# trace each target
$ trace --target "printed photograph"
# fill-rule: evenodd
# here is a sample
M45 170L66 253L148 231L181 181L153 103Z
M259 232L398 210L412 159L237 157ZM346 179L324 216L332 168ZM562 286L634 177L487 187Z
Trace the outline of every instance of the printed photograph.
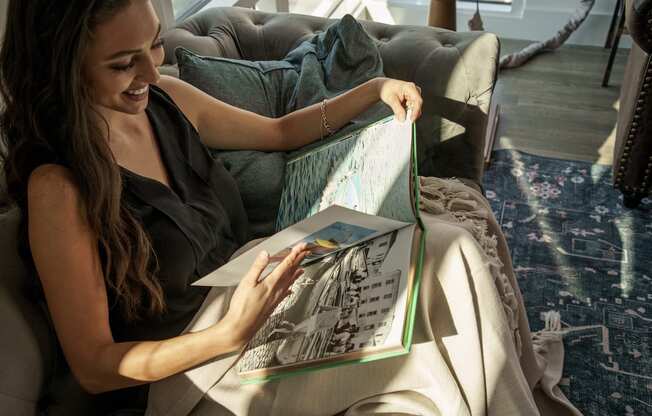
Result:
M365 213L407 222L416 222L410 193L412 178L410 169L411 151L410 141L411 130L388 122L374 125L352 134L350 138L328 146L289 162L286 168L284 185L275 229L280 231L333 205L338 205Z
M330 225L300 240L278 252L270 256L270 263L263 273L268 273L289 254L292 248L301 243L306 243L310 253L303 262L303 265L309 264L320 258L354 244L374 234L377 230L370 229L342 222L335 222Z
M253 338L238 366L238 373L323 358L370 347L384 345L395 318L395 306L402 276L401 270L384 270L383 265L395 242L398 231L394 231L322 258L305 268L305 273L292 287L293 293L281 303L272 316Z

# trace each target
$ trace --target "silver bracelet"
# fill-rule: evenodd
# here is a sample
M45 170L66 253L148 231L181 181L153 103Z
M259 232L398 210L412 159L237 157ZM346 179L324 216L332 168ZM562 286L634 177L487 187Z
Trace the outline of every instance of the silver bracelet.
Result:
M327 132L328 136L333 136L334 132L330 127L327 120L326 111L326 107L327 99L324 99L321 103L321 123L320 130L322 125L323 126Z

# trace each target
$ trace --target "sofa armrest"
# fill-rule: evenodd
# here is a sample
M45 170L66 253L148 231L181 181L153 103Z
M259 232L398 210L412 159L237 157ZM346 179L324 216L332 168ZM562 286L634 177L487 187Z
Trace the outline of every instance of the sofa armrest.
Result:
M484 139L490 102L498 72L499 42L495 35L482 32L459 33L432 27L392 25L366 21L359 21L378 46L386 76L414 82L421 87L424 98L423 117L417 122L417 136L420 171L423 175L468 178L479 184L483 171ZM166 64L175 65L174 48L183 46L199 54L249 60L279 60L301 43L332 24L335 20L295 14L267 13L241 8L212 8L198 13L164 34L166 42Z
M652 143L650 139L652 132L652 100L650 96L652 89L652 61L650 55L652 48L652 0L627 0L626 16L630 32L634 41L629 56L621 88L613 166L615 186L625 194L625 202L628 207L636 206L641 198L649 193L652 186Z
M19 257L16 243L20 219L19 209L15 207L5 213L0 213L0 269L2 273L0 280L0 325L4 335L0 339L0 409L2 414L37 414L37 404L43 392L44 384L50 373L53 361L54 340L43 312L24 295L23 288L27 273Z
M645 53L652 53L652 0L627 0L626 5L626 21L629 32L632 38Z

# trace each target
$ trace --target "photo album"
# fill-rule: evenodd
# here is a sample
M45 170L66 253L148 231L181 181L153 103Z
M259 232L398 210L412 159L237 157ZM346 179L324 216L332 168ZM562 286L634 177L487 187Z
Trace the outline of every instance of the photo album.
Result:
M270 264L259 277L263 280L296 244L305 242L310 253L303 261L304 274L293 284L291 294L281 302L269 318L250 341L235 368L243 383L258 382L339 365L366 362L406 354L410 349L425 237L418 216L419 191L415 153L415 129L409 115L403 123L391 116L353 132L342 134L320 145L295 154L287 163L284 186L276 225L277 233L194 283L203 286L233 286L238 284L261 250L270 252Z

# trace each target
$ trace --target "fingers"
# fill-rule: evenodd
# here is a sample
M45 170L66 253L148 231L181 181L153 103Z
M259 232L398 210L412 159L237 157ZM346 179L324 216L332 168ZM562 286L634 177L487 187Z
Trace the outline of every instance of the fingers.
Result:
M408 108L412 108L412 114L411 121L415 121L417 119L421 116L423 100L421 96L421 88L417 86L413 83L407 83L404 92L404 98L406 102Z
M266 251L262 251L256 258L249 271L245 278L251 285L257 284L260 275L269 263L269 255Z
M272 314L280 302L281 303L288 296L293 293L291 289L294 282L304 273L304 269L294 269L292 273L289 278L280 280L279 283L275 289L269 306L269 314Z
M408 82L390 79L385 79L380 88L380 97L392 110L396 118L401 122L405 121L407 112L405 107L412 108L411 121L413 122L421 116L423 100L421 96L421 88L412 82Z
M286 273L292 269L296 269L300 264L308 253L306 250L306 244L302 243L294 247L281 263L278 264L274 270L265 280L272 287L277 284L278 280L284 277Z
M399 99L395 97L389 101L388 104L392 110L398 120L402 122L405 121L406 115L406 110Z

